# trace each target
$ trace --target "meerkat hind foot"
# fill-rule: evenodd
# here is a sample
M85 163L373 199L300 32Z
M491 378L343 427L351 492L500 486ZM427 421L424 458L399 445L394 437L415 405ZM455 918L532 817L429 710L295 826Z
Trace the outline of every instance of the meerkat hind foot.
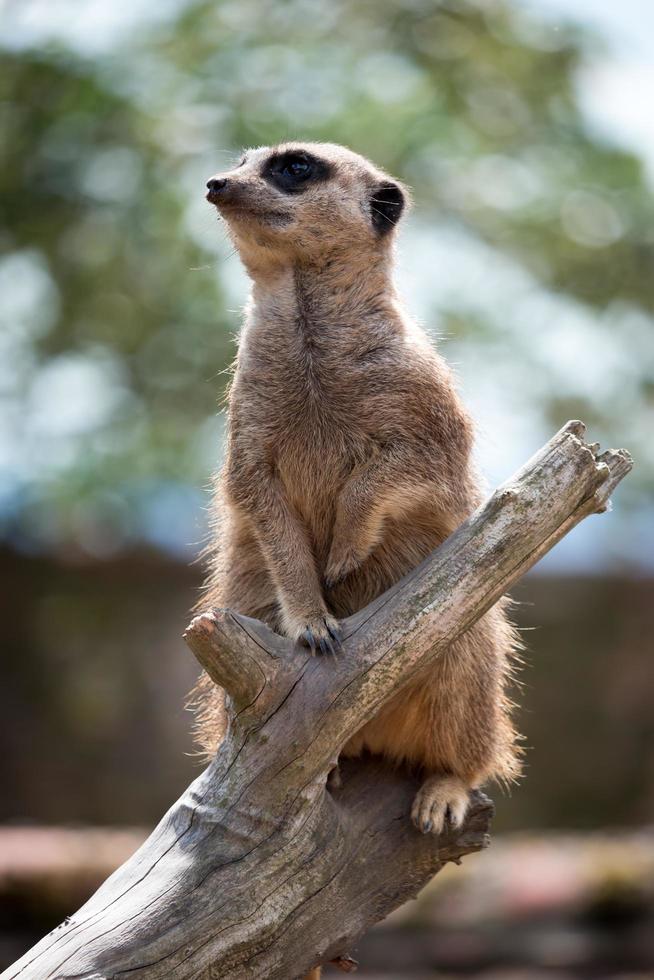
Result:
M454 827L459 827L463 824L469 804L468 786L457 776L437 776L428 777L416 795L412 806L411 817L414 824L422 833L441 834L448 824Z

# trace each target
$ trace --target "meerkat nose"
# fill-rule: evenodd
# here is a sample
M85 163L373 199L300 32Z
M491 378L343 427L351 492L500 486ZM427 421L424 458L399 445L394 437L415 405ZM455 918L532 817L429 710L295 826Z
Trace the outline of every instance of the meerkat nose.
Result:
M218 196L222 190L223 191L227 184L227 178L223 177L214 177L207 181L206 188L207 186L208 192L207 197Z

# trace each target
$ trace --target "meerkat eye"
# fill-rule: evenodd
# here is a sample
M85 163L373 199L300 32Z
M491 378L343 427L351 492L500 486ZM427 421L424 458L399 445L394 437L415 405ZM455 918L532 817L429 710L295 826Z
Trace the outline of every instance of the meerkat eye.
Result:
M307 159L299 156L287 157L281 170L283 176L294 179L305 179L310 176L312 170L311 165Z
M333 175L332 166L327 161L300 150L273 154L262 167L261 176L283 193L291 195L301 194L315 184L326 181Z

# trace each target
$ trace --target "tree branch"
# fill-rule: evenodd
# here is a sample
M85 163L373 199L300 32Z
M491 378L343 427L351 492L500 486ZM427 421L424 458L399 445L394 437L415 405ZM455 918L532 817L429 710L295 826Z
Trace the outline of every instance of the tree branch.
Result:
M229 732L210 766L188 789L133 858L120 868L76 915L46 938L5 974L23 980L99 980L129 976L131 980L300 977L312 965L340 955L369 926L419 890L441 866L485 845L491 804L477 793L464 828L438 838L420 836L407 817L416 781L377 762L347 762L342 789L326 791L326 777L343 744L378 708L485 612L515 580L587 514L606 509L609 494L632 466L625 451L603 453L583 442L583 423L569 423L416 570L344 624L344 652L338 659L314 658L257 622L222 609L196 618L186 633L187 642L209 675L229 692L231 717Z
M283 638L271 633L263 644L256 641L256 628L248 631L248 623L256 622L227 609L215 609L196 616L185 632L184 637L200 664L212 680L228 693L237 712L243 712L255 705L264 691L274 683L276 675L283 671L280 656L286 648Z

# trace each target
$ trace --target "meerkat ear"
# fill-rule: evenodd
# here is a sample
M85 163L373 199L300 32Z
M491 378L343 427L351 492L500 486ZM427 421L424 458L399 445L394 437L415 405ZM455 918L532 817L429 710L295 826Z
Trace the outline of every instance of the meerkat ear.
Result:
M405 205L405 198L404 193L399 185L390 181L385 181L375 188L370 199L371 219L374 229L381 235L390 232L400 219Z

